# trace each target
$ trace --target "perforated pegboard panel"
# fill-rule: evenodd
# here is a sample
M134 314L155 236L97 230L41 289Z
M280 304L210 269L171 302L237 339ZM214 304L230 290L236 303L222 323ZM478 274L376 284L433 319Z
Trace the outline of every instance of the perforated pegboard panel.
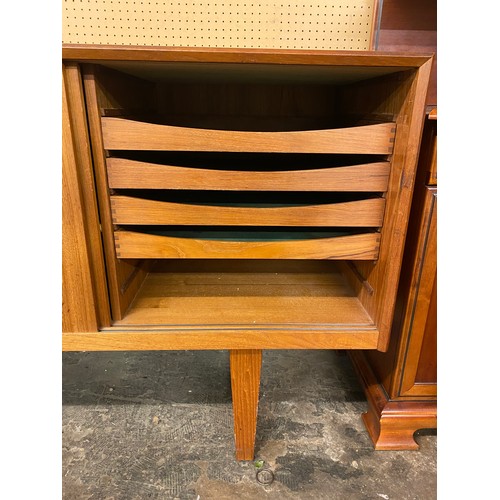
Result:
M199 0L63 0L63 43L74 44L140 45L159 46L251 48L369 50L372 46L372 35L375 22L377 0Z

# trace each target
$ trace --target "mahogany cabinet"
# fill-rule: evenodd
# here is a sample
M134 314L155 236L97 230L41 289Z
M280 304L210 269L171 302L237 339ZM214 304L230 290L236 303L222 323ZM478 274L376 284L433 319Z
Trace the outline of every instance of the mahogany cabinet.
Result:
M437 4L436 0L427 0L417 3L407 0L385 0L381 9L379 31L376 37L378 50L399 52L406 49L414 53L434 52L433 65L426 100L427 117L422 142L410 221L402 269L396 310L388 353L360 352L350 353L368 399L370 409L363 418L376 449L417 449L418 445L413 438L414 431L424 428L433 428L437 426L437 351L436 347L437 327L436 263L437 179L436 150L437 146Z
M87 46L63 46L63 350L149 350L219 349L229 350L237 459L253 458L262 349L348 349L384 351L388 348L425 112L425 100L433 56L421 55L301 50L211 49Z
M413 0L383 0L379 5L379 24L376 30L375 37L376 41L375 46L376 50L399 53L407 51L415 54L422 53L433 53L434 56L426 102L428 106L437 106L437 0L421 0L417 2Z
M377 450L419 449L413 436L416 430L437 427L437 167L436 163L437 131L436 116L431 112L426 120L416 182L395 313L389 349L386 353L357 351L350 354L368 399L369 409L363 416L364 422Z

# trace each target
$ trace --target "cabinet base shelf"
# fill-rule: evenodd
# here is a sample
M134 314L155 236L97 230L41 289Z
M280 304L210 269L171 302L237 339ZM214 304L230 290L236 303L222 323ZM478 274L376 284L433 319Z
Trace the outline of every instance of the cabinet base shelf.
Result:
M228 262L197 260L159 261L156 267L149 273L126 314L111 326L98 332L67 334L63 343L67 349L120 350L234 349L376 349L379 333L371 318L365 310L336 263L318 261L238 261Z
M376 349L379 335L376 330L364 332L356 331L352 333L341 332L337 333L310 331L303 332L291 331L278 331L271 334L263 331L229 330L213 331L176 331L172 332L131 330L127 331L112 329L99 332L81 333L63 333L62 351L122 351L155 350L222 350L245 349Z

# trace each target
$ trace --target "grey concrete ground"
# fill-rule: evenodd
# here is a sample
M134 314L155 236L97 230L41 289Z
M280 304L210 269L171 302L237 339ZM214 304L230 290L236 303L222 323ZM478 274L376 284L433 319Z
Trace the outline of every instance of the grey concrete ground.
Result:
M63 496L64 500L221 499L276 499L431 500L436 498L436 432L427 430L417 433L420 451L375 452L360 417L367 405L347 356L331 351L264 351L255 458L264 461L260 470L255 462L236 462L234 453L228 353L222 351L184 352L68 353L63 354ZM272 472L275 479L269 484L260 484L255 473L265 468L264 479Z

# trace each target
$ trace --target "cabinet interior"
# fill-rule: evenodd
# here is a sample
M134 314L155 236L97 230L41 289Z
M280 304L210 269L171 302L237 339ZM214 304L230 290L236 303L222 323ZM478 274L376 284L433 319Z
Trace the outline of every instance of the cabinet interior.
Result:
M399 199L409 117L413 106L417 69L392 66L349 66L109 61L83 65L83 71L112 310L112 323L102 329L174 329L259 331L264 338L277 330L299 335L303 331L334 332L347 336L370 332L369 340L352 344L358 348L377 348L381 314L392 314L393 292L383 282L388 267L399 266L401 248L392 247L385 233L406 230L392 214L409 209ZM370 141L358 140L350 153L348 146L336 152L337 131L345 131L349 146L351 132L382 124L386 146L369 146ZM157 132L169 137L180 136L176 150L148 145ZM137 126L129 142L118 127ZM313 152L308 152L309 137L319 138ZM134 145L144 137L144 146L141 150Z

